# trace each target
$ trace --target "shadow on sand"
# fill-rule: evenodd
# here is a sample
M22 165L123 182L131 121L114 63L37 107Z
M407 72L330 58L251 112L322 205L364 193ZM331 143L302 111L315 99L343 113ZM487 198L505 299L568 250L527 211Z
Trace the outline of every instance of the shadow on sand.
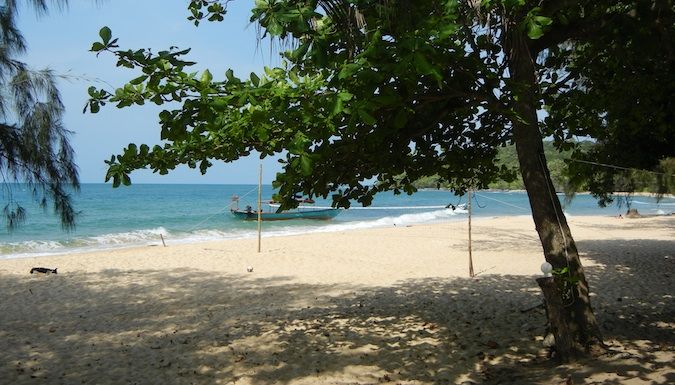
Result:
M658 368L666 369L666 378L645 383L657 385L675 382L673 362L657 362L656 352L673 349L675 339L672 323L675 318L672 285L675 247L672 243L656 244L652 239L621 243L596 241L579 242L579 249L601 266L586 269L595 296L594 305L607 340L620 342L622 347L639 347L641 355L588 362L582 365L558 367L538 356L542 344L534 338L543 334L545 319L542 309L520 312L542 301L533 277L484 275L475 280L461 278L412 280L391 287L373 288L332 285L307 285L292 283L289 278L255 279L253 274L232 276L194 270L110 271L87 275L78 272L43 277L0 275L0 300L12 298L12 304L0 304L0 381L9 384L214 384L218 383L281 384L379 384L552 384L569 375L576 384L597 373L616 373L597 384L621 384L623 379L641 377ZM634 256L638 247L652 247L665 251L646 262Z

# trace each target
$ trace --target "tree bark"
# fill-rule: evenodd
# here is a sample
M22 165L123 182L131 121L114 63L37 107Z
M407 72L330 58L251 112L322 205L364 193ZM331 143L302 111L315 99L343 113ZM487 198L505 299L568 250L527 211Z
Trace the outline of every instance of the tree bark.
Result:
M564 301L566 313L564 317L573 336L573 354L581 356L603 346L599 328L590 303L588 284L579 257L577 249L551 180L544 153L542 135L539 129L536 110L538 105L539 97L536 69L532 51L528 45L528 37L513 23L504 34L505 39L504 43L510 76L513 81L514 103L513 108L519 117L513 120L513 139L515 143L522 177L528 196L536 228L542 245L546 260L556 269L569 268L569 280L577 283L571 286L573 295Z
M568 314L565 310L565 308L559 288L559 284L554 277L543 277L536 280L542 290L545 299L546 311L551 333L553 333L555 340L556 356L559 361L566 363L576 358L576 351L574 348L574 341L573 334L570 329Z

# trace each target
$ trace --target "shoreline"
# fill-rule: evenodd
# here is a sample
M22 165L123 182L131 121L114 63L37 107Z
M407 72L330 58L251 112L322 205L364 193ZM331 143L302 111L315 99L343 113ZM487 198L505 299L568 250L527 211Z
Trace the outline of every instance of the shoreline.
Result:
M594 360L556 367L542 352L545 317L535 279L544 256L530 216L483 218L472 223L475 279L468 278L467 223L454 222L299 235L263 239L261 254L256 252L257 239L231 240L164 247L146 247L80 255L0 260L0 376L13 384L52 383L171 383L269 385L347 384L370 385L377 383L410 385L479 383L548 385L572 378L573 383L609 382L633 385L665 382L675 370L674 305L671 274L675 272L675 216L633 219L575 216L569 220L591 288L593 304L606 341L618 353ZM29 274L29 269L42 264L59 268L57 275Z
M117 244L111 245L76 247L53 252L49 251L31 253L0 255L0 261L19 259L34 259L56 257L72 255L80 255L104 253L111 253L131 249L144 249L150 247L163 247L163 240L159 237L155 240L147 240L142 243L125 245ZM397 227L396 224L384 224L355 228L327 230L323 228L316 228L312 229L304 228L294 231L282 230L284 231L272 230L267 232L263 231L263 238L279 238L318 234L329 234L343 232L364 231ZM206 244L216 242L243 241L257 238L257 233L253 233L229 237L206 239L172 238L165 235L164 240L167 246L194 245ZM409 227L418 226L435 226L450 223L466 223L467 217L461 216L439 221L412 223L407 223L401 226ZM531 218L530 214L516 214L512 215L480 215L472 217L473 222L493 219L506 218ZM570 214L565 213L567 218L618 218L614 215L602 215L592 214L588 215ZM668 217L675 216L675 212L664 214L642 214L638 217L629 219Z
M149 245L161 245L160 234L169 242L194 243L212 240L256 237L255 226L247 226L226 216L204 226L195 225L213 217L212 213L189 217L182 210L191 206L173 202L178 211L169 221L161 214L163 210L156 207L148 220L134 220L124 227L125 215L130 215L130 205L98 226L94 220L85 221L76 232L64 234L44 221L33 227L29 227L14 234L3 234L0 238L0 258L30 258L41 255L46 256L119 249ZM377 212L356 211L343 213L337 220L324 223L310 222L302 223L298 222L288 225L280 223L264 224L264 232L268 235L285 235L322 231L341 231L346 228L386 227L396 225L432 223L449 220L466 221L466 211L453 217L442 209L437 211L425 211L405 212L401 211ZM485 193L476 195L478 204L474 213L475 218L503 215L524 215L529 213L529 205L524 193L502 194ZM565 209L568 216L620 215L626 211L613 206L605 209L597 208L595 201L588 197L580 196L573 204ZM669 213L673 210L675 202L668 199L660 206L653 203L653 198L635 199L635 206L642 214ZM442 192L423 195L421 201L437 203L440 199L448 200ZM398 201L383 201L385 206L405 206L406 199ZM107 215L94 206L89 207L96 215L103 216ZM217 195L217 191L207 190L204 194ZM481 203L487 208L482 211ZM114 199L121 198L115 194Z

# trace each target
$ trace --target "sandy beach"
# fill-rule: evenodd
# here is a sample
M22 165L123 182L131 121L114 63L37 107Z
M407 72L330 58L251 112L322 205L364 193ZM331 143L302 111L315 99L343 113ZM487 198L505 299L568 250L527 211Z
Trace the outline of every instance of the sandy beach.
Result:
M535 278L541 275L542 250L530 216L473 220L473 264L478 277L468 278L467 222L456 222L270 238L262 238L262 252L257 254L257 238L195 244L172 244L101 252L37 258L0 260L0 384L495 384L675 384L675 216L630 219L573 216L569 220L591 286L593 306L612 354L597 359L559 366L545 357L542 342L546 320ZM29 274L31 267L59 268L56 275Z

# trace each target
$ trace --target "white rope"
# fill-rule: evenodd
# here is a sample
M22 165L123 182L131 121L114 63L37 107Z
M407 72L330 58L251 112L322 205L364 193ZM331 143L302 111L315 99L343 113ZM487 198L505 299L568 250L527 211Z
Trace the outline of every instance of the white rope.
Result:
M479 196L486 199L498 202L499 203L509 206L525 211L529 211L529 210L520 206L519 206L493 198L480 194L474 192L474 195Z
M189 229L186 231L190 232L200 226L214 217L220 215L231 208L231 204L229 207L225 207L225 208L211 215L197 224L193 226ZM237 201L238 200L245 197L258 189L259 188L255 187L241 197L237 197Z
M568 158L568 160L575 162L583 163L593 165L617 169L629 171L636 171L645 172L658 175L663 175L668 176L675 177L675 174L670 174L659 172L634 168L631 168L602 163L595 162L576 159L572 158Z
M189 229L188 228L188 232L190 232L204 223L208 221L214 217L223 213L227 210L229 210L229 207L224 208L226 209L221 210L210 216L205 219Z
M237 197L237 200L240 200L244 198L248 195L258 190L258 187L254 187L254 188L246 193L240 197Z
M421 209L444 209L449 207L443 206L379 206L375 207L350 207L349 210L398 210ZM328 206L312 206L302 205L297 208L314 209L331 209L334 207ZM269 206L274 208L281 206L278 204L271 204L270 202Z
M632 204L651 205L656 205L671 206L675 205L675 203L671 203L657 202L653 203L647 202L637 201L633 200Z
M572 272L570 266L569 254L568 249L568 245L564 229L559 215L557 210L555 209L556 205L555 199L557 199L557 195L552 191L551 186L552 182L550 180L550 176L547 168L545 164L544 154L540 153L538 157L540 165L545 176L549 179L546 183L550 198L553 206L556 219L557 220L563 241L563 248L565 256L565 260L567 267L567 274L569 278L572 278ZM571 290L571 302L562 305L566 307L573 305L575 299L575 294L574 290Z

